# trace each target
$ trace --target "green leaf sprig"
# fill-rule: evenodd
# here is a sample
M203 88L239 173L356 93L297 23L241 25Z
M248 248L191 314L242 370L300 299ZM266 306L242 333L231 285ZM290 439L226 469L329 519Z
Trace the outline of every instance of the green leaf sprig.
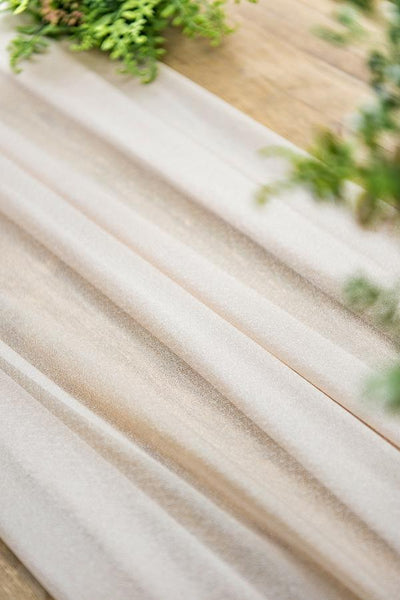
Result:
M383 288L362 277L354 277L345 285L344 294L347 305L356 313L368 318L377 328L391 339L399 351L400 349L400 283L390 288ZM388 366L379 374L369 379L365 384L364 393L366 398L380 402L390 412L400 412L400 363Z
M289 178L272 187L272 192L276 193L289 186L306 185L317 200L346 203L353 208L359 221L364 224L369 224L379 219L389 219L393 221L399 219L400 199L400 0L389 0L390 11L385 18L385 42L384 47L371 51L367 63L370 75L370 83L373 99L369 105L360 108L354 120L352 133L343 136L328 130L322 131L317 137L307 156L291 156ZM351 201L347 192L349 179L360 186L356 203ZM260 200L265 201L270 194L267 187L265 193L260 195ZM372 9L372 4L367 4L368 11ZM389 205L396 210L388 210Z
M83 51L95 48L107 53L111 60L122 62L122 71L138 76L145 83L152 81L157 73L157 62L165 52L163 32L169 27L179 27L185 35L191 38L200 37L208 39L212 46L217 46L225 36L234 30L227 22L224 6L226 0L0 0L7 10L17 15L23 14L29 16L30 24L18 26L18 35L9 45L11 66L18 73L21 62L45 50L50 40L66 38L72 41L72 50Z

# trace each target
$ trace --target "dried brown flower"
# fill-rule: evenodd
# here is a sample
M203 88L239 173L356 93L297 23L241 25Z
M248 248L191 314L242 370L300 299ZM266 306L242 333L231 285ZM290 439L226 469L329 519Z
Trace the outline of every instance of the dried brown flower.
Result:
M65 2L61 3L57 6L54 5L54 0L42 0L41 5L42 5L41 12L43 19L53 25L65 25L73 27L80 24L83 14L82 12L78 10L79 6L79 2Z

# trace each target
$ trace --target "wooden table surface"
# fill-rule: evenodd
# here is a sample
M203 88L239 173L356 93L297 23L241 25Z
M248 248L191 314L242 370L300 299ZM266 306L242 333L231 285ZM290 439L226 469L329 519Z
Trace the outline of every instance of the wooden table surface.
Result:
M238 31L227 39L221 47L212 50L206 43L184 39L177 31L169 34L166 62L175 69L303 148L309 146L314 131L321 126L340 128L345 127L347 117L356 106L367 97L366 76L362 48L336 49L315 36L310 32L315 26L332 24L330 17L334 3L329 0L260 0L256 5L244 2L228 7L233 20L240 25ZM0 600L51 600L50 596L5 545L0 540Z
M261 0L255 5L242 0L241 4L229 8L232 19L240 25L239 30L228 38L222 46L216 49L211 48L205 43L185 39L176 32L169 36L169 51L166 62L175 69L296 144L305 147L309 146L314 131L322 126L341 127L348 116L360 102L364 102L368 94L366 83L367 73L364 64L365 49L354 47L345 49L334 47L312 33L312 29L320 25L335 26L330 16L336 3L329 0Z

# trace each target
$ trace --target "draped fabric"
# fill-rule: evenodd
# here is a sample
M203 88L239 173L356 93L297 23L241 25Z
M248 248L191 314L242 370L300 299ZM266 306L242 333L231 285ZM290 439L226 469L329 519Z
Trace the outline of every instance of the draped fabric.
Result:
M0 341L0 535L57 600L124 600L141 599L396 600L400 589L400 421L361 399L362 383L395 354L387 340L342 305L341 288L348 277L362 272L381 284L394 283L400 274L399 245L387 234L360 230L342 208L316 205L299 189L260 208L254 201L255 190L285 173L280 159L264 160L256 152L267 145L288 143L165 66L156 82L147 87L113 72L98 56L78 58L55 48L17 77L10 74L4 54L0 66L0 254L1 258ZM8 33L3 23L2 46Z

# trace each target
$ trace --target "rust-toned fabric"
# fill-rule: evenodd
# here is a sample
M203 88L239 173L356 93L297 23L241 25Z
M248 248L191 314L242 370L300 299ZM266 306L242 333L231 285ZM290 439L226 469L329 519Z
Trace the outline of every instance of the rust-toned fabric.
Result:
M396 241L377 233L360 231L344 212L315 206L303 191L258 207L253 198L258 186L283 174L281 161L266 162L256 154L260 147L284 141L166 67L153 85L147 87L115 74L97 57L80 59L55 49L19 76L10 75L5 56L1 56L0 83L0 336L0 457L0 535L58 600L191 599L343 600L396 598L400 585L400 428L399 421L360 399L361 383L394 353L387 341L341 306L341 287L348 276L362 271L383 284L395 281L400 271Z

